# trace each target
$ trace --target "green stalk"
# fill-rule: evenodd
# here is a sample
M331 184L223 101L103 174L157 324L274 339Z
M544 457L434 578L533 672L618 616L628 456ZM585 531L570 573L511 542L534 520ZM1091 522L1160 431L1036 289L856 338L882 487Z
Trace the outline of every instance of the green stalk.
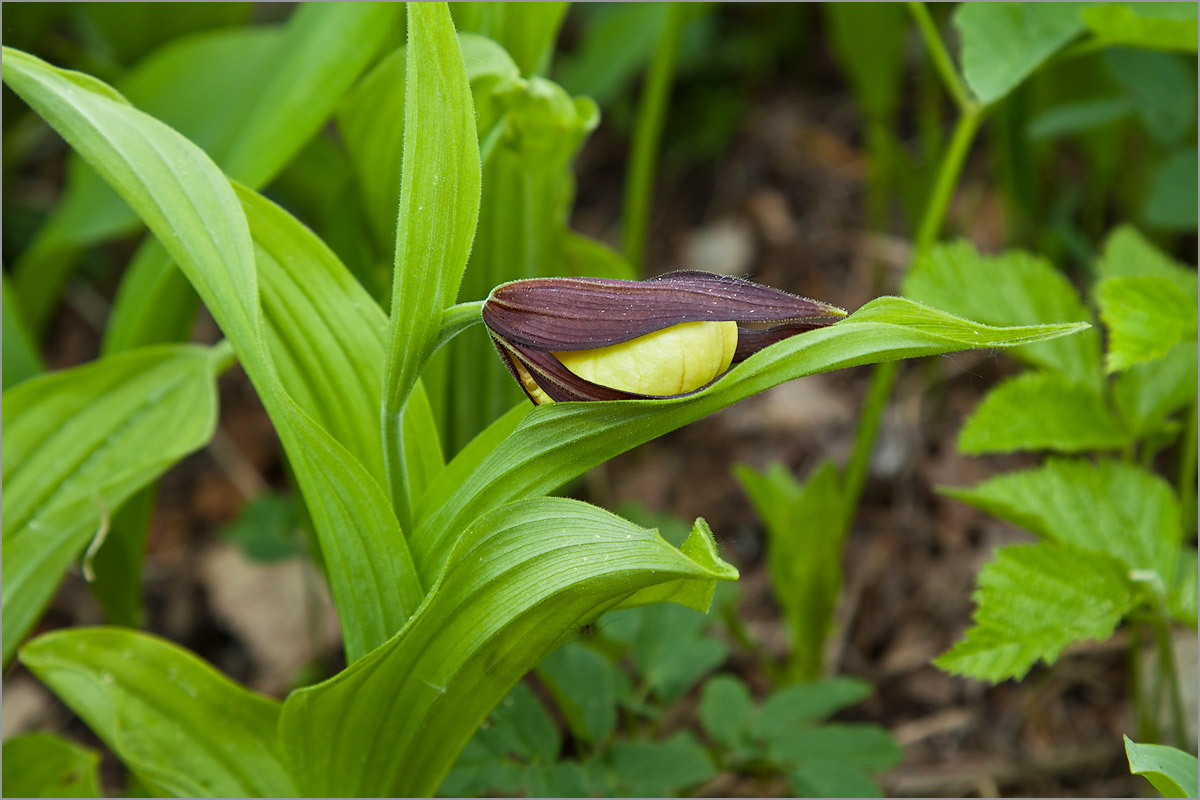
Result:
M1159 658L1159 670L1161 679L1165 680L1169 694L1169 701L1175 745L1184 751L1188 748L1182 698L1168 623L1164 615L1166 609L1160 609L1154 620L1154 625ZM1157 716L1160 700L1156 694L1154 712Z
M925 4L921 2L908 2L907 6L919 29L924 43L943 82L961 112L965 113L977 106L964 85L942 40L935 24Z
M638 272L642 270L647 230L656 168L667 104L675 71L681 33L689 13L686 4L670 2L664 29L658 41L639 102L630 159L627 167L623 208L623 246L626 257Z
M1143 646L1142 625L1138 620L1129 620L1128 666L1132 696L1133 714L1139 742L1152 741L1152 727L1146 699L1141 655Z
M1197 438L1198 434L1197 419L1197 403L1193 401L1187 417L1187 425L1181 444L1181 450L1178 474L1178 492L1187 534L1195 531L1197 508Z
M914 246L916 257L928 250L935 242L943 224L950 201L983 116L983 109L973 102L959 118L950 143L940 164L935 183L921 220ZM844 473L845 497L844 529L848 530L856 513L878 429L898 372L898 362L887 362L876 367L872 375L872 381L862 413L851 456ZM923 12L925 7L918 5Z

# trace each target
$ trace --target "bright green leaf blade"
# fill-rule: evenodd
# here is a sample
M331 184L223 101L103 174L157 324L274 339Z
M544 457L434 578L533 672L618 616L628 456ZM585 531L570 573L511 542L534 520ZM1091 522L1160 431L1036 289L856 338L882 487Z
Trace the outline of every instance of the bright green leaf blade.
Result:
M1004 382L989 392L967 420L959 435L958 446L962 452L972 454L1026 450L1049 450L1066 453L1118 449L1130 443L1131 437L1108 409L1102 395L1088 386L1077 383L1059 373L1030 371Z
M295 796L296 790L275 749L276 727L281 705L236 685L188 651L149 635L113 628L77 628L41 636L21 649L21 662L54 691L143 780L176 795L201 797L244 796L277 797Z
M753 701L748 688L744 682L730 675L721 674L709 680L705 685L701 695L699 713L705 730L713 740L729 748L737 747L744 735L748 724L754 712Z
M791 650L788 660L789 678L811 681L820 677L825 639L833 623L833 615L842 585L842 551L844 506L840 479L836 466L825 460L814 471L807 483L801 484L781 465L775 464L762 474L740 466L735 473L764 523L767 534L767 557L774 594L787 620L791 635Z
M1126 97L1118 95L1109 97L1058 104L1047 109L1032 119L1026 129L1027 138L1035 142L1082 134L1098 129L1128 117L1132 112L1132 106Z
M1102 256L1096 264L1099 275L1103 278L1156 276L1169 280L1191 297L1197 294L1197 277L1195 268L1176 262L1156 247L1132 226L1124 225L1114 230L1106 240Z
M100 170L136 209L192 283L231 342L280 433L317 526L350 658L365 653L398 631L421 598L421 589L384 491L361 463L298 405L279 381L267 347L271 335L261 319L253 243L237 194L204 153L170 129L121 102L110 88L85 76L57 70L23 53L5 50L4 80L19 90L75 148Z
M156 238L148 236L138 249L122 276L105 331L101 352L109 354L151 344L181 342L189 339L199 302L195 291Z
M1168 599L1171 613L1176 619L1193 628L1197 627L1198 606L1200 602L1198 595L1197 549L1186 545L1181 552L1176 580Z
M1101 317L1109 331L1109 347L1106 360L1107 371L1116 372L1137 364L1162 358L1177 342L1196 338L1197 312L1195 297L1190 297L1173 282L1161 276L1105 278L1098 286L1098 300Z
M1027 325L1050 321L1091 321L1091 314L1068 279L1043 258L1016 249L997 256L982 256L967 240L937 246L918 258L904 283L904 294L916 300L992 325ZM1056 370L1097 389L1101 388L1100 341L1098 331L1086 331L1080 335L1016 349L1012 353L1028 362Z
M976 347L1003 347L1021 345L1080 331L1083 326L1067 324L1004 329L978 324L899 298L879 298L833 326L798 335L763 350L744 361L707 389L679 399L598 403L559 403L538 407L466 477L450 463L444 476L431 486L417 514L417 525L409 540L416 563L426 581L436 575L458 532L481 514L511 500L549 492L588 469L653 438L787 380L843 367L949 352ZM453 484L444 478L455 475Z
M33 339L25 323L18 299L9 281L8 272L3 272L3 330L2 334L3 358L3 389L7 390L11 387L45 370L41 357L33 343Z
M392 499L402 523L408 521L406 468L402 446L401 413L419 373L437 343L441 310L454 303L471 248L479 211L481 172L473 103L458 39L445 4L414 4L409 5L403 166L384 385L382 395L382 424L385 442L385 460Z
M101 797L98 775L100 755L94 751L50 734L34 733L8 739L3 742L3 786L6 797Z
M666 797L683 796L688 788L697 786L718 774L707 752L690 731L680 731L665 742L617 741L606 754L605 763L620 796L647 797Z
M561 737L553 719L527 685L518 682L490 714L488 726L479 730L476 736L490 745L493 750L518 757L530 763L551 763L558 757L562 744Z
M3 411L3 651L6 664L23 635L32 627L71 562L125 500L190 452L207 443L215 428L217 413L214 350L191 346L163 346L112 356L76 368L30 379L4 394Z
M1152 570L1158 573L1165 587L1172 584L1181 533L1179 505L1170 486L1160 477L1135 465L1104 459L1095 464L1085 460L1050 459L1038 468L1000 475L972 488L941 490L948 495L1006 519L1051 540L1108 555L1124 563L1129 570Z
M342 95L383 43L399 11L394 4L380 3L300 5L284 26L205 33L172 42L139 64L122 83L121 89L134 105L195 141L231 176L255 188L265 185L320 127ZM75 168L62 206L38 237L38 251L18 264L19 289L37 305L39 321L48 315L72 266L56 258L62 239L81 248L132 229L138 219L93 172L80 164Z
M819 721L840 710L856 704L871 694L872 689L868 682L852 678L833 678L814 682L796 684L774 692L761 706L750 727L752 735L764 741L771 741L798 727Z
M1160 428L1169 416L1195 402L1197 395L1198 350L1195 342L1176 344L1164 357L1156 361L1138 364L1120 373L1113 384L1113 395L1116 405L1135 437L1142 438Z
M566 499L540 498L504 506L465 532L439 581L401 633L327 683L294 693L286 702L279 730L302 791L320 796L418 796L432 793L480 722L514 683L563 639L632 592L657 583L687 578L707 583L728 576L705 569L649 531L591 506Z
M1085 28L1079 5L1074 3L1003 3L964 3L955 12L954 21L962 36L962 67L964 76L969 86L984 105L990 105L1009 93L1051 56Z
M1177 798L1196 798L1200 792L1198 785L1198 762L1196 756L1173 747L1150 744L1140 744L1133 741L1127 736L1123 736L1131 773L1143 775L1164 797Z
M486 36L498 43L510 54L523 75L545 74L549 65L556 38L568 5L562 2L515 2L505 3L467 2L451 4L456 28L461 31L468 31Z
M1106 44L1130 46L1195 53L1197 49L1198 26L1196 3L1110 3L1082 9L1081 16L1093 33Z
M784 766L798 796L853 797L880 797L879 787L868 773L884 771L896 765L903 756L903 751L886 730L874 725L854 725L833 724L814 728L793 730L780 734L769 742L768 751L772 760Z
M572 735L594 744L604 742L614 733L617 722L617 703L621 693L621 678L615 665L596 651L580 643L568 643L547 656L537 667L537 674L550 691L560 712L565 719Z
M993 682L1023 677L1039 658L1052 665L1068 645L1082 639L1106 640L1135 601L1125 567L1113 557L1065 544L1045 543L1001 548L980 573L973 627L968 630L965 637L933 662L948 672Z

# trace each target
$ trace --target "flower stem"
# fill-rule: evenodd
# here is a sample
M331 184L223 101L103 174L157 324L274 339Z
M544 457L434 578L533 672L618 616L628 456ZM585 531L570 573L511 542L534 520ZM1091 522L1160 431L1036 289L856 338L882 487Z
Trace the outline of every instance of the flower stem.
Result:
M907 6L918 27L925 45L946 88L961 112L965 114L977 107L977 103L970 95L960 77L927 8L923 2L908 2Z
M626 174L623 213L623 247L626 257L639 273L643 270L644 250L653 190L655 169L661 142L661 137L671 85L674 77L681 33L689 13L685 3L669 3L664 28L659 38L640 98L633 139L632 150Z

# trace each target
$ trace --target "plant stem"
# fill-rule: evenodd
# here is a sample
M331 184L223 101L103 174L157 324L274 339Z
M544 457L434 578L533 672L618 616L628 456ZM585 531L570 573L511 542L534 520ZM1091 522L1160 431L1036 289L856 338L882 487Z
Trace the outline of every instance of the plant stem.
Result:
M944 84L961 112L965 114L977 108L977 104L966 89L942 40L935 24L928 10L923 2L908 2L907 6L919 29L925 45Z
M674 76L681 33L689 12L686 5L681 3L669 3L664 29L659 38L640 98L633 139L632 150L626 174L623 213L623 246L626 257L639 273L643 268L644 250L657 161L668 99Z
M1187 423L1182 442L1178 474L1178 490L1186 534L1195 531L1197 509L1196 505L1197 497L1197 403L1193 402L1188 414Z
M897 375L899 362L893 361L879 364L872 373L871 382L863 408L851 455L844 472L844 500L843 531L848 530L853 521L863 489L875 440Z
M1141 662L1141 655L1143 646L1142 625L1138 620L1129 620L1129 638L1128 667L1130 675L1130 683L1132 695L1133 714L1139 742L1150 741L1151 728L1143 683L1143 674Z
M944 222L952 196L959 180L966 158L983 117L983 108L973 106L962 114L956 124L949 146L942 158L931 194L919 225L915 241L915 256L919 256L934 244Z
M447 308L442 312L441 322L436 342L430 353L430 357L441 347L463 331L482 321L481 312L485 301L474 301L456 304Z
M1154 622L1159 658L1159 672L1165 679L1168 689L1173 731L1176 746L1185 750L1189 747L1184 719L1183 704L1168 623L1164 615L1166 609L1161 609ZM1154 712L1157 716L1159 701L1156 696Z
M231 343L226 339L221 339L213 345L210 351L210 358L212 359L215 373L219 375L223 373L237 363L237 358Z

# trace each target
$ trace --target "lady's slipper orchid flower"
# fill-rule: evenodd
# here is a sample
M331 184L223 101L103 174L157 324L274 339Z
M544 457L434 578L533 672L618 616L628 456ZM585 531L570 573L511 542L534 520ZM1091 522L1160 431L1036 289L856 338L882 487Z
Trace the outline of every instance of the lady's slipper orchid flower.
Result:
M675 398L702 389L724 374L731 366L770 344L801 332L828 325L847 315L842 309L738 278L695 271L677 271L644 281L591 278L543 278L513 281L494 288L483 307L482 318L507 366L534 404L562 401Z

